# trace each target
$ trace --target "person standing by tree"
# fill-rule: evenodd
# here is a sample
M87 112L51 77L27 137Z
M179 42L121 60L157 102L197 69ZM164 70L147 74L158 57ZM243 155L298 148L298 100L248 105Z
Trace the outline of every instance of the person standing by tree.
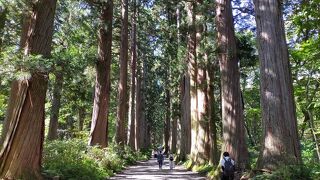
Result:
M221 165L223 173L222 172L221 180L233 180L234 178L235 164L234 160L233 160L229 157L229 153L228 152L224 152L223 155L223 157L221 161Z

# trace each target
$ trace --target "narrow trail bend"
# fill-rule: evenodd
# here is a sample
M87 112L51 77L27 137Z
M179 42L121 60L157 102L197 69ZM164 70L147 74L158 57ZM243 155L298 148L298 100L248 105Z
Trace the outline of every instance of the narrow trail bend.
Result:
M153 158L149 160L144 162L138 162L138 164L133 166L131 166L126 169L122 172L111 178L109 179L114 180L123 180L127 179L134 180L134 179L139 180L176 180L174 179L181 180L205 180L206 178L195 172L187 171L184 167L180 165L176 165L174 169L170 170L169 166L169 162L168 159L165 159L164 162L162 169L159 169L157 161L155 158Z

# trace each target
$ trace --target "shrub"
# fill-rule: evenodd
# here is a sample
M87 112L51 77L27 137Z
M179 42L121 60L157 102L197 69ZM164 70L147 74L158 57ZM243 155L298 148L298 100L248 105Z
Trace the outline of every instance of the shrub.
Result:
M79 140L69 140L67 141L56 141L45 143L44 152L44 160L43 165L44 173L49 176L58 176L62 179L105 179L108 175L107 171L101 168L97 162L93 159L85 155L86 149L86 145L83 141Z
M214 167L208 163L200 165L198 165L194 166L192 170L197 172L201 174L207 174L214 169Z
M110 144L109 147L103 149L97 146L87 146L84 140L71 139L73 140L62 141L58 141L46 142L44 148L44 156L43 171L45 175L51 177L58 176L62 179L105 179L111 176L116 172L120 171L127 165L134 164L138 160L145 160L149 158L142 152L136 152L132 151L129 147L125 146L124 148L114 144Z
M264 174L258 175L253 178L255 180L280 180L278 179L287 180L293 180L297 179L302 180L310 180L314 179L312 176L312 171L310 168L303 165L287 165L289 166L284 166L273 172L271 173L273 174Z

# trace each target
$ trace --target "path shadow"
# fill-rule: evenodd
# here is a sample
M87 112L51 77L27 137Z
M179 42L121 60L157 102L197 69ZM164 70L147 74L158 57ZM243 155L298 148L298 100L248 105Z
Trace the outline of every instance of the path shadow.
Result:
M153 158L148 161L142 162L138 162L137 165L131 166L126 169L122 172L113 177L110 178L110 180L123 180L128 179L128 180L132 179L141 180L168 180L170 179L175 180L173 179L182 180L205 180L206 178L195 172L188 171L182 166L177 166L172 170L170 170L169 165L169 163L167 159L165 159L164 164L162 169L159 169L158 164L155 158Z

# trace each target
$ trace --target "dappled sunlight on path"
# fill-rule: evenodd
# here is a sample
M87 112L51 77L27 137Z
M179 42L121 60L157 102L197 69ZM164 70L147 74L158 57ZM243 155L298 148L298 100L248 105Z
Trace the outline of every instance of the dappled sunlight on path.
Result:
M169 161L165 158L164 164L161 170L159 169L157 161L153 158L148 161L144 162L138 162L138 164L134 166L129 167L121 173L118 174L114 177L113 177L109 179L116 180L130 179L143 180L167 180L172 179L172 180L176 179L181 180L205 180L206 178L202 176L201 176L197 173L185 170L183 166L177 166L172 170L170 170L169 165Z

